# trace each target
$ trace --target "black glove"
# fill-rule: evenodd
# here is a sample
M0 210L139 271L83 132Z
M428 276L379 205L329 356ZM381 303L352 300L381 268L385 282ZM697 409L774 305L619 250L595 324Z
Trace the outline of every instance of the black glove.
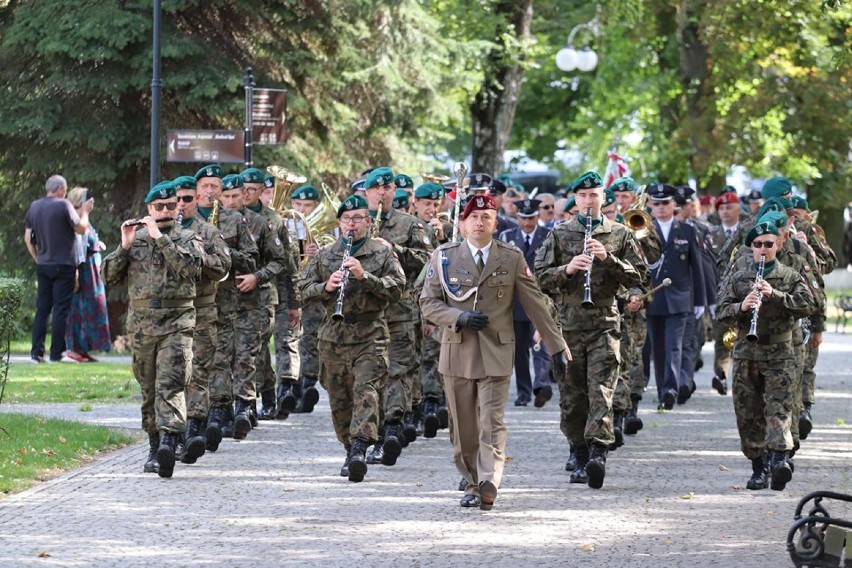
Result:
M457 324L457 328L466 328L479 331L486 328L489 323L489 317L480 311L464 311L459 317Z

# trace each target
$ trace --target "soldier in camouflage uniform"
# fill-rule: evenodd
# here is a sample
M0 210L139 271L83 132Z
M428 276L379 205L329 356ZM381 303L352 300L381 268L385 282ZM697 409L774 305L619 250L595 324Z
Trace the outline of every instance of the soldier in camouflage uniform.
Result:
M182 218L182 227L198 234L202 239L205 256L200 279L197 283L194 303L196 311L196 324L193 329L193 349L192 372L186 391L187 424L181 461L189 464L193 463L204 454L206 446L205 431L209 408L208 378L212 370L216 347L218 314L215 300L218 282L228 275L232 264L230 251L218 230L197 215L196 182L194 176L182 176L174 180L178 202L178 210Z
M601 216L600 209L603 198L602 180L596 172L587 172L571 183L579 209L585 213L554 228L539 250L535 262L535 272L541 286L561 307L563 335L573 355L567 374L561 377L560 392L561 428L574 450L578 464L571 475L571 483L586 483L594 489L603 485L608 447L615 442L613 430L612 397L618 372L620 355L620 325L615 296L621 286L629 289L641 285L645 271L645 264L641 258L637 241L628 229ZM591 296L594 307L582 306L586 270L591 270ZM593 223L592 237L585 244L586 222ZM586 217L591 208L591 220Z
M141 229L127 222L121 226L121 245L104 259L102 270L106 286L114 286L126 281L130 300L127 322L127 331L131 338L132 370L142 392L142 427L149 435L150 453L144 468L146 472L157 471L160 477L167 478L172 476L175 463L177 446L186 422L185 392L192 360L192 330L195 324L195 310L196 280L200 276L204 257L201 238L191 231L173 226L178 211L173 182L162 182L150 190L145 199L148 215L141 220Z
M395 253L406 275L406 285L399 302L392 303L387 310L388 327L390 332L389 363L389 376L383 396L383 422L382 443L371 452L368 463L381 463L394 466L404 444L414 441L417 429L410 422L403 431L404 416L411 411L413 380L420 380L419 368L416 363L416 329L415 322L420 316L411 294L414 282L426 263L432 248L423 224L417 218L393 209L392 202L396 187L392 170L388 167L381 167L370 171L364 185L371 215L375 216L380 204L382 209L381 219L373 219L378 225L378 237L373 240L387 247Z
M399 300L405 285L405 276L394 252L367 236L371 221L366 200L354 194L342 202L337 213L342 234L352 236L351 250L347 250L347 241L342 238L333 244L322 248L311 260L301 283L302 298L306 304L319 303L324 309L325 317L319 331L320 383L328 391L334 428L338 439L348 451L341 474L356 482L362 481L367 470L365 453L368 446L378 440L383 383L388 379L388 355L389 335L385 312L390 304ZM341 300L339 317L333 317Z
M209 377L209 397L210 409L205 436L207 443L206 449L211 452L217 450L223 436L233 436L233 372L235 356L235 326L237 303L236 274L253 274L257 267L258 251L257 244L248 229L247 221L239 213L227 209L221 204L223 171L219 165L208 165L200 169L195 175L197 187L198 213L218 229L225 241L231 254L232 266L227 278L219 283L216 293L216 305L218 314L216 347L212 371Z
M734 347L733 396L742 451L752 463L753 474L746 485L750 490L765 489L768 483L773 490L783 490L792 477L792 468L788 460L793 444L790 428L795 405L795 389L799 385L792 375L795 368L792 332L799 318L809 315L814 309L814 299L802 275L776 261L778 233L776 225L770 222L759 222L748 233L744 244L752 249L753 264L730 275L721 285L717 314L720 322L738 329L738 338ZM745 339L754 318L756 308L757 340L752 342ZM764 254L763 276L757 280L758 260Z

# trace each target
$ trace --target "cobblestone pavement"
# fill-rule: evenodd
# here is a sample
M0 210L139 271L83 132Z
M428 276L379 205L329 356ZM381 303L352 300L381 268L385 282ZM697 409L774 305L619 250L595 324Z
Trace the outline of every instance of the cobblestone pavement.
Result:
M244 441L225 440L217 453L206 455L193 466L178 465L171 481L141 471L147 448L141 443L110 454L30 490L0 500L0 566L303 566L528 566L627 566L632 567L789 566L784 540L798 499L817 488L850 493L852 400L852 337L828 333L818 367L818 403L814 408L815 428L796 458L795 477L784 492L745 490L751 464L740 454L730 395L722 398L710 388L711 345L704 348L705 369L697 374L698 390L687 405L659 414L648 399L640 410L646 427L610 457L602 490L569 484L564 465L568 448L558 429L558 407L552 402L542 409L508 407L509 461L496 506L491 512L459 508L456 474L446 430L432 440L420 439L406 449L395 467L371 466L365 481L357 485L337 476L344 452L334 439L325 396L312 415L293 415L285 422L263 423ZM75 405L3 405L1 410L33 412L129 428L140 426L136 405L95 405L91 412L80 412Z

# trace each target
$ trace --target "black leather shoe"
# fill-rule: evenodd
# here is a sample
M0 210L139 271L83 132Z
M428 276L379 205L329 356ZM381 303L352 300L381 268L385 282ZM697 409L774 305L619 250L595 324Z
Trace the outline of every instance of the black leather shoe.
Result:
M382 447L383 453L381 463L386 466L392 466L396 464L397 458L401 455L402 445L400 439L402 435L402 429L399 423L394 422L386 425L384 440Z
M159 466L157 462L157 454L159 447L160 437L159 433L149 433L149 452L148 457L143 467L143 473L157 473Z
M551 399L553 395L553 391L552 386L546 385L536 390L534 404L535 408L541 408Z
M481 501L479 496L475 495L466 495L461 498L460 503L461 507L470 508L477 507L481 507Z
M582 467L576 467L571 474L569 479L569 483L576 484L588 484L589 478L587 474L584 466Z
M469 485L466 479L462 478L459 483L458 488L459 491L465 491L466 489Z
M769 457L771 474L770 488L775 491L781 491L785 489L786 485L792 478L792 469L788 460L787 451L782 451L772 450Z
M767 488L769 484L769 466L767 458L764 454L763 456L751 460L752 464L753 473L746 486L750 490L762 490Z
M529 397L524 396L520 396L515 400L514 405L517 406L527 406L527 405L530 401Z
M346 454L343 466L341 467L340 474L341 477L347 477L348 479L349 473L349 469L351 449L351 445L346 445L344 446Z
M295 409L298 401L290 385L282 385L283 388L279 388L279 394L278 392L277 402L279 410L278 418L287 418Z
M173 473L174 467L176 460L176 449L178 444L179 434L168 432L161 432L160 445L157 454L157 461L159 465L158 471L158 475L163 478L171 478Z
M381 464L384 452L383 451L382 443L381 441L375 445L370 453L365 457L365 462L370 465Z
M222 423L225 417L225 409L222 407L212 407L208 419L207 426L205 430L206 446L206 450L212 452L216 452L223 437L222 427Z
M806 440L811 431L813 426L810 411L810 405L806 405L801 412L798 419L799 421L799 440Z
M449 413L446 404L444 404L439 406L436 414L439 420L441 430L448 428L449 422Z
M607 448L601 444L593 443L590 452L589 460L585 468L588 479L588 486L594 489L598 489L602 487L606 472L605 467L607 455Z
M672 410L674 406L676 398L674 391L670 390L663 393L662 407L666 410Z
M365 460L365 454L368 443L365 441L357 438L352 441L351 449L349 453L348 472L348 480L354 482L362 482L368 470Z
M250 402L237 398L235 402L236 410L234 418L234 425L233 438L240 440L245 439L247 435L252 429L251 422L249 415L249 410Z
M720 395L725 396L727 393L727 386L725 376L724 378L724 374L722 377L714 376L712 380L712 386Z
M496 499L498 491L495 485L490 481L483 481L479 483L480 495L480 510L491 510Z
M576 471L577 465L577 459L572 447L570 450L569 457L566 463L565 467L565 471L570 472Z
M676 402L680 405L685 404L690 398L692 393L689 385L685 384L679 386L678 391Z
M198 419L191 418L187 420L187 428L185 434L185 442L183 451L180 455L181 462L185 464L192 464L196 462L198 458L204 455L206 447L206 441L202 433L202 422Z
M306 388L303 394L300 405L297 412L302 413L311 413L319 400L319 392L314 386Z

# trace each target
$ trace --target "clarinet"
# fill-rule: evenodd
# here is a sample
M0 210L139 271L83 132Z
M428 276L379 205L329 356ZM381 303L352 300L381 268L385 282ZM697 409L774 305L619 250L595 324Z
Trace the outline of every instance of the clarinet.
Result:
M332 316L333 321L340 321L344 319L343 310L343 305L345 294L345 288L349 278L350 273L349 269L342 266L341 263L341 268L343 271L343 277L340 284L335 310ZM353 240L353 232L349 232L344 250L343 262L350 257Z
M584 288L582 306L589 307L593 307L594 303L591 298L591 265L585 273ZM592 236L592 209L588 208L586 212L586 221L587 219L584 241L584 253L592 259L592 255L588 252L588 243Z
M763 296L759 292L758 297L758 302L752 309L752 315L749 330L746 336L747 341L754 343L758 341L759 337L757 333L758 313L761 306ZM763 276L765 264L765 254L761 254L758 265L753 289L756 289L759 283L763 280Z

